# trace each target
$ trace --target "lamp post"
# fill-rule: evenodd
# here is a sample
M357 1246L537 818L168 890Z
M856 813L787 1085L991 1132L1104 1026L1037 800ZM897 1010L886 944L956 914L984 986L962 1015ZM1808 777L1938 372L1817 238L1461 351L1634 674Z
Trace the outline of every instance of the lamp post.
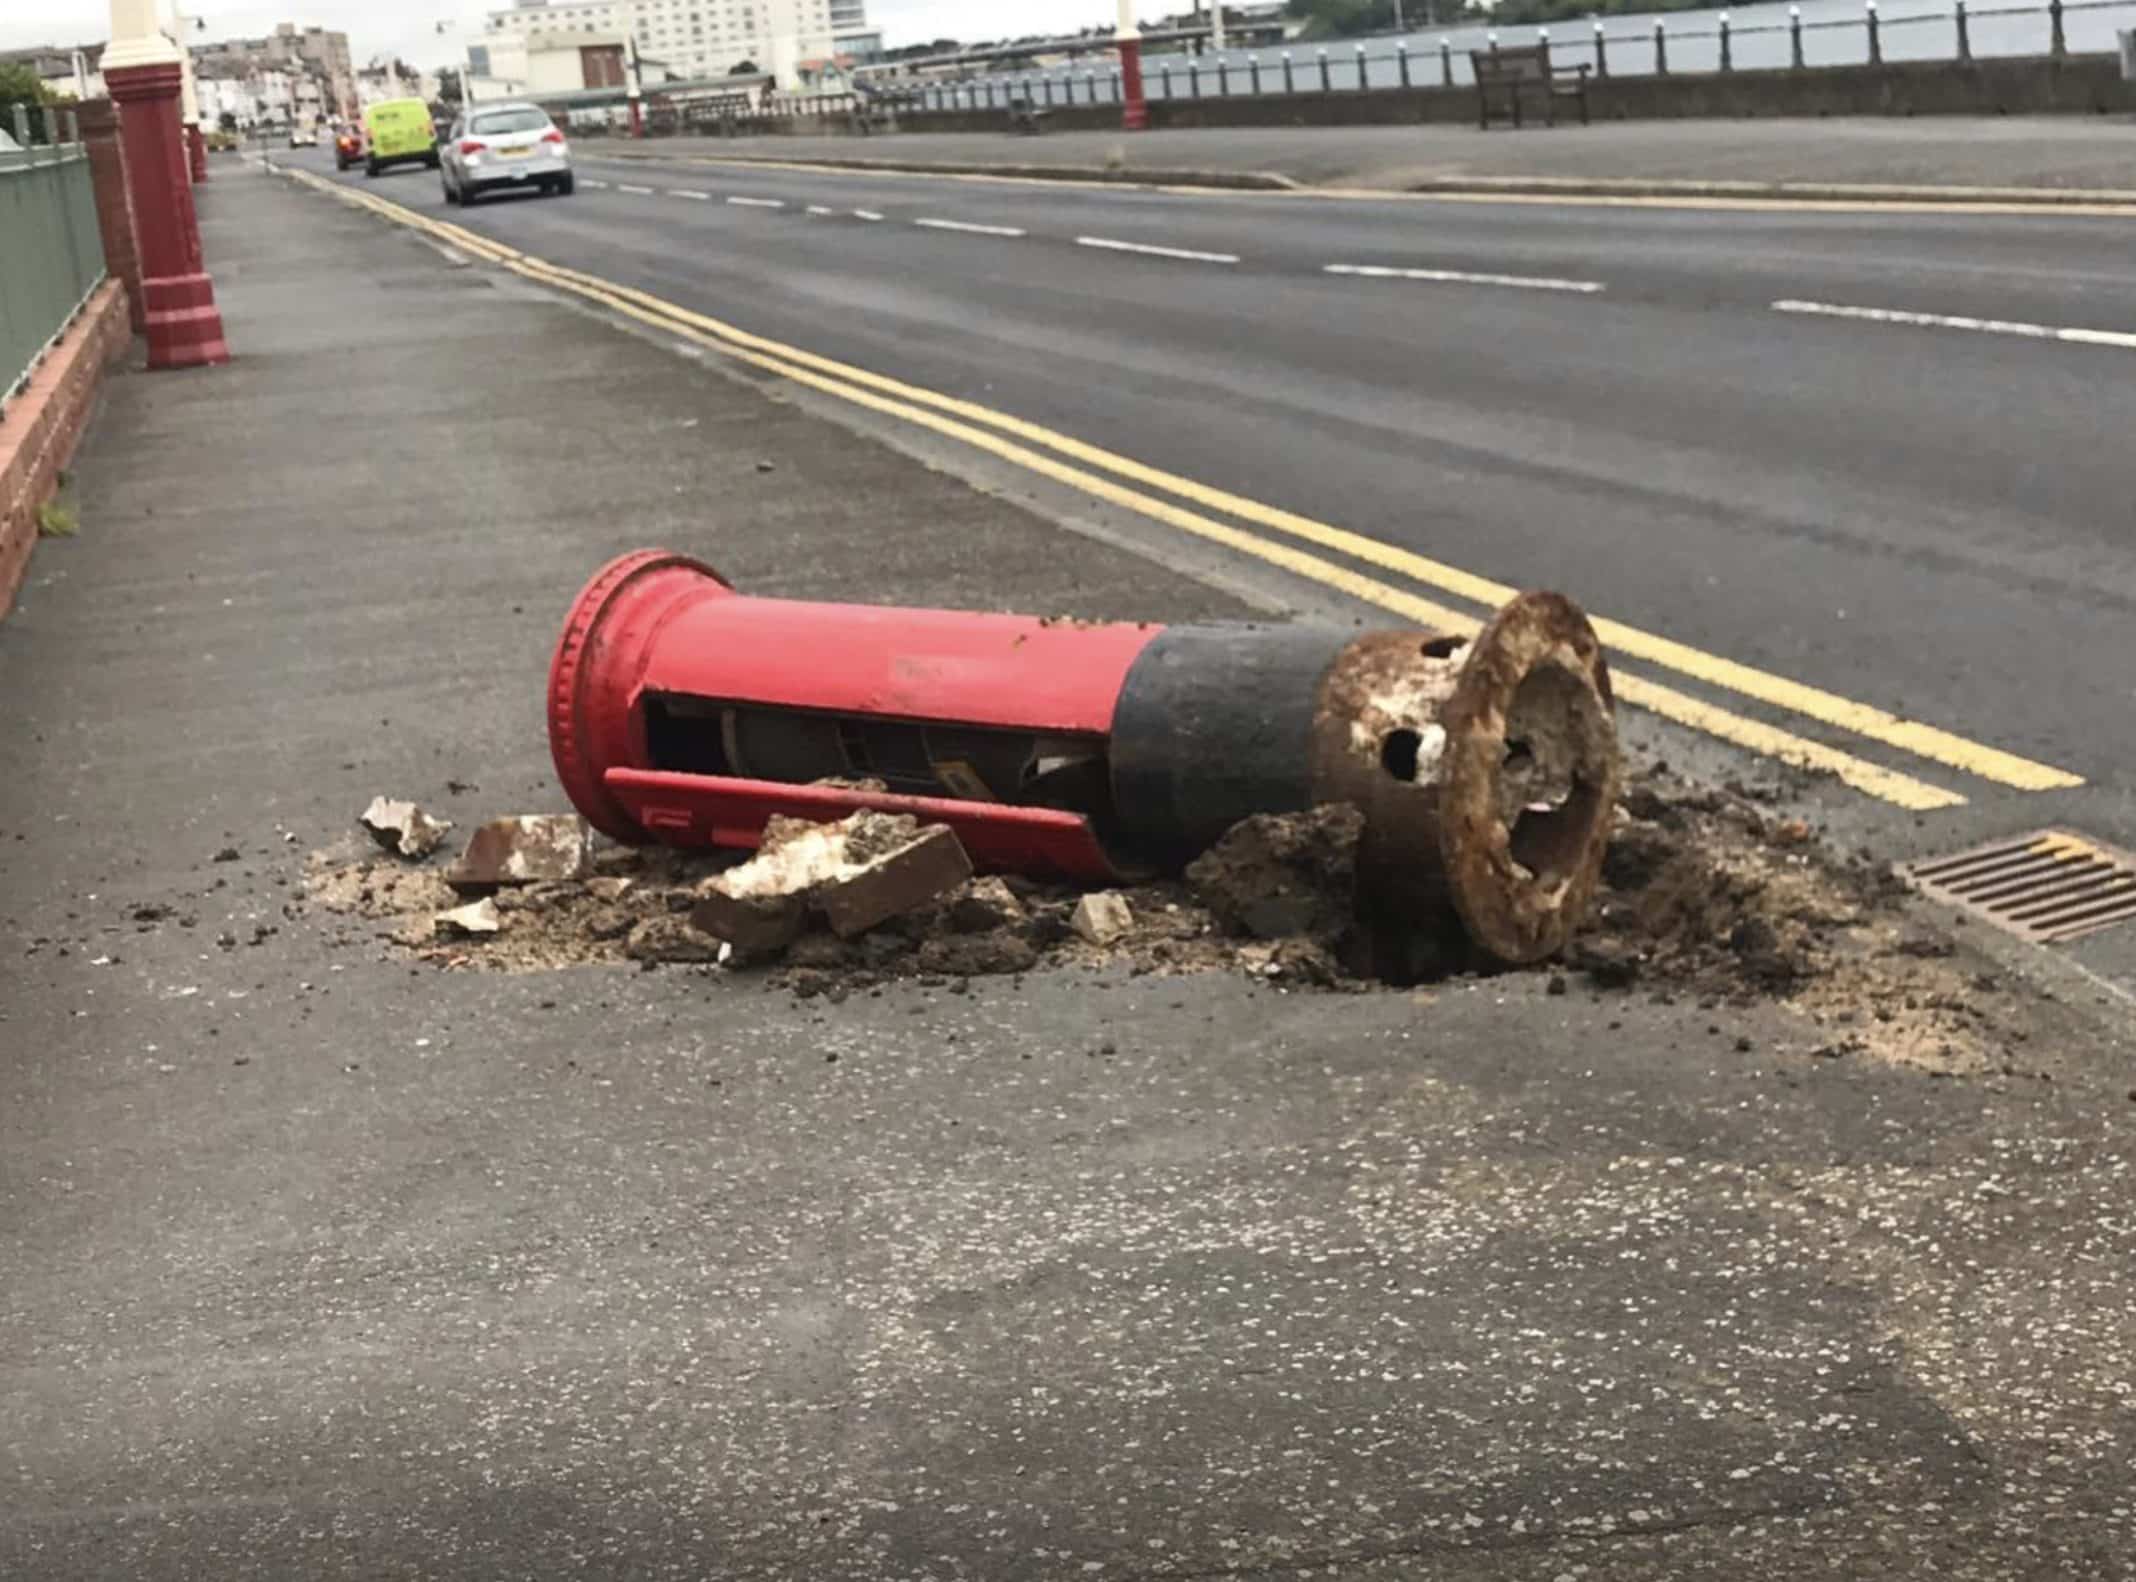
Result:
M1117 27L1115 38L1121 69L1122 125L1124 131L1146 130L1148 117L1142 76L1141 39L1134 12L1134 0L1118 0Z
M636 33L627 34L626 55L626 77L629 113L629 135L634 140L642 140L645 136L642 101L642 80Z
M101 60L107 88L118 109L140 265L149 369L164 369L227 362L230 356L210 277L204 269L180 104L185 73L184 53L158 29L158 0L111 0L112 38Z
M197 183L208 178L205 140L202 128L196 78L188 38L190 20L193 28L205 29L205 21L188 18L176 0L172 0L171 11L172 28L171 35L178 51L182 67L181 94L181 120L185 131L191 180Z

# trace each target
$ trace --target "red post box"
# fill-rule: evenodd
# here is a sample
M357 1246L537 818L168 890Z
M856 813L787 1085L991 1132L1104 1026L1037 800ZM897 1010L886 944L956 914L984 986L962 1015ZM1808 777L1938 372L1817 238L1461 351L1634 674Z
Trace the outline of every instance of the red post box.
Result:
M1615 795L1618 762L1606 664L1585 615L1559 594L1522 594L1473 637L1277 624L1160 626L756 598L738 594L710 568L681 555L643 550L605 566L574 603L550 668L550 746L566 794L599 829L622 841L752 848L774 814L833 820L864 807L909 813L953 828L978 867L1107 883L1177 868L1246 816L1351 802L1366 815L1360 880L1368 905L1383 916L1419 919L1452 909L1473 939L1504 961L1534 960L1559 948L1595 886Z

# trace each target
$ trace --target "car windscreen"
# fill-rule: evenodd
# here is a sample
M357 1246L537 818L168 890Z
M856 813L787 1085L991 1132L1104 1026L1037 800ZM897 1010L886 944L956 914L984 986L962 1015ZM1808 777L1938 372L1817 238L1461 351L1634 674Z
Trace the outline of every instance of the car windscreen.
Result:
M493 135L520 132L538 132L546 130L550 124L548 118L542 111L534 109L519 109L478 114L471 120L469 129L473 134Z

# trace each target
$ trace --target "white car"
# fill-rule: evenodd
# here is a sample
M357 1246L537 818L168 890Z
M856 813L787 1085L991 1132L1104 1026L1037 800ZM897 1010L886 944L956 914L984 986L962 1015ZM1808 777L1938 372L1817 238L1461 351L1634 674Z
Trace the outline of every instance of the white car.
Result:
M292 124L288 134L288 147L319 147L320 139L317 125L303 126Z
M525 103L477 106L455 123L440 147L441 182L447 203L473 204L483 193L513 187L533 187L546 194L569 194L575 189L566 137L541 107Z

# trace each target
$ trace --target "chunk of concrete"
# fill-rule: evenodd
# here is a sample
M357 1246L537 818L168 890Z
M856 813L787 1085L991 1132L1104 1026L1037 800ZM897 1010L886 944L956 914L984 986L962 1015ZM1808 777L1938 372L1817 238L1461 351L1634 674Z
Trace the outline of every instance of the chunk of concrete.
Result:
M1001 929L1021 927L1027 920L1027 912L1021 901L1001 878L990 876L974 879L949 901L948 910L949 923L958 933L981 934Z
M745 954L762 955L785 949L798 937L810 911L820 912L840 937L851 937L943 896L971 877L970 862L953 832L943 826L921 826L914 817L864 810L833 824L773 818L754 859L704 881L692 917L693 926L729 942Z
M1193 894L1228 932L1269 941L1303 935L1334 938L1346 931L1354 921L1358 851L1365 820L1358 808L1336 803L1300 813L1252 815L1236 824L1209 850L1189 864L1184 874Z
M413 860L424 858L437 849L453 826L451 822L431 817L412 801L376 796L360 816L360 823L380 846L396 855Z
M576 815L527 815L490 820L475 831L461 857L444 876L454 885L495 885L577 880L591 870L593 853L591 825Z
M434 932L442 938L468 938L495 935L501 931L503 922L493 899L486 897L469 904L437 914L434 920Z
M807 903L804 895L731 895L707 883L690 914L690 926L716 940L725 941L744 957L770 956L783 951L799 938L806 923Z
M1077 901L1071 921L1074 932L1088 943L1102 947L1112 945L1126 936L1134 926L1133 912L1125 898L1116 892L1107 891L1086 894Z
M861 813L855 820L879 820L904 826L896 830L864 826L848 835L846 858L839 871L818 887L815 899L834 932L847 939L948 894L973 876L971 862L953 831L942 825L919 827L909 815L890 819L875 813Z
M638 921L630 930L625 945L625 953L634 960L651 963L700 964L718 962L724 947L722 942L696 930L681 917L663 915Z

